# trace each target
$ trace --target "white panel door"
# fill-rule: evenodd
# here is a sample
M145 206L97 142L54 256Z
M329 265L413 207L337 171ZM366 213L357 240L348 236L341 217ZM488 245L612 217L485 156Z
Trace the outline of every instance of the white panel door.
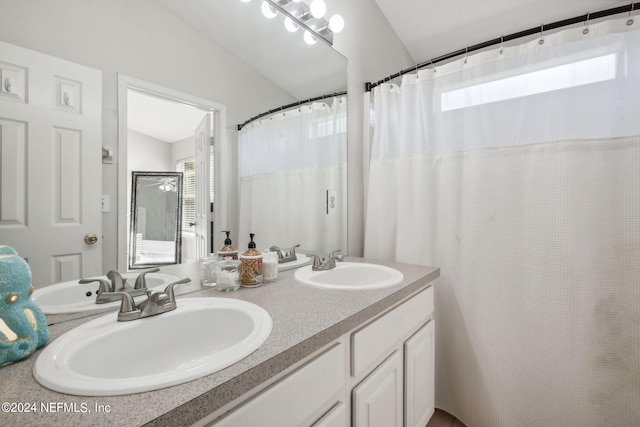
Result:
M12 246L27 260L32 271L34 287L39 287L56 282L102 274L102 240L101 195L102 191L101 144L102 75L99 71L6 43L0 43L0 243ZM98 240L91 244L90 234L95 234Z
M211 114L206 114L202 121L195 131L195 140L196 148L195 163L196 167L195 171L196 183L195 218L196 254L197 260L208 255L209 251L208 247L210 228L209 214L210 208L209 168L210 156L210 145L212 129L211 126Z
M405 359L405 427L425 427L435 410L435 357L434 322L432 319L417 332L404 345Z
M401 427L403 423L403 367L402 352L396 351L377 368L362 382L353 390L353 427Z

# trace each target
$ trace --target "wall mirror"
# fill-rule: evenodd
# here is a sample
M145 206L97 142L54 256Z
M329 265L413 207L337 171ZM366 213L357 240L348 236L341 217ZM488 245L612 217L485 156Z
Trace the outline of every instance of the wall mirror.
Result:
M49 56L100 72L102 77L82 89L83 109L89 109L89 88L102 88L102 97L97 106L98 116L90 122L97 130L96 138L87 138L103 145L102 160L97 146L95 167L85 168L99 181L94 189L86 184L68 187L73 190L87 188L98 198L80 198L77 207L85 219L90 215L99 221L95 228L88 230L100 237L96 244L71 250L58 239L40 238L38 246L48 247L55 256L47 257L58 263L56 267L43 269L43 276L33 280L40 286L102 274L111 269L127 270L128 264L130 210L127 206L132 197L126 192L131 182L131 170L144 171L153 170L144 165L131 165L126 164L129 147L118 139L128 131L120 127L122 113L118 81L121 74L210 101L207 111L216 111L216 105L225 105L227 116L218 117L216 150L220 149L215 180L215 228L212 236L214 250L223 245L223 230L233 230L233 243L240 248L246 247L248 236L239 234L239 197L237 161L237 125L254 116L289 103L301 102L321 95L344 91L347 85L347 59L337 51L321 42L309 47L303 40L301 32L291 33L284 29L283 18L264 19L258 0L247 3L236 0L141 0L137 2L87 2L59 0L54 7L44 7L38 2L21 2L20 7L9 8L0 15L0 40ZM257 240L261 249L273 244L287 246L299 243L297 237L285 238L284 234L268 240L263 231L257 230ZM64 182L53 174L36 174L29 181L37 188L49 188L51 177ZM339 197L346 198L346 185L329 183L318 187L321 193L334 189ZM68 268L70 258L85 259L95 260L89 267ZM294 194L287 188L272 183L269 188L273 195ZM140 145L137 158L147 158L157 153ZM245 211L256 216L265 214L264 208L256 204ZM80 74L64 73L65 83L82 81ZM42 162L49 161L42 152L31 150L30 157ZM39 198L28 206L28 212L39 212ZM307 210L300 203L300 218L306 218ZM280 219L284 208L269 213ZM346 244L336 243L327 246L346 249ZM322 231L316 222L304 226ZM67 25L69 16L75 16L74 25ZM66 111L67 116L79 116L76 112ZM165 165L159 171L175 170ZM346 209L332 219L346 215ZM341 237L346 242L346 226ZM117 21L117 32L110 23ZM34 167L16 170L38 170ZM5 236L4 244L12 244ZM219 143L225 137L228 144Z
M266 20L261 11L261 2L244 2L233 0L206 2L191 0L159 0L171 11L226 48L292 96L291 103L301 102L303 108L293 107L248 123L239 132L234 141L238 167L233 180L235 200L230 200L231 206L222 206L217 198L216 207L229 211L228 222L214 224L213 250L222 246L223 230L232 230L234 246L245 249L251 233L255 233L259 250L275 245L287 249L299 243L302 252L327 252L334 249L347 249L347 132L347 96L331 96L347 89L347 59L327 44L318 42L311 46L304 41L302 31L291 33L285 29L285 19L281 14ZM270 104L267 110L254 110L254 114L242 118L242 122L267 111L281 108L283 104ZM309 102L303 101L328 95L327 98Z
M139 269L157 266L176 264L181 262L182 197L182 190L183 174L179 172L150 172L132 171L132 190L130 234L130 248L129 269Z

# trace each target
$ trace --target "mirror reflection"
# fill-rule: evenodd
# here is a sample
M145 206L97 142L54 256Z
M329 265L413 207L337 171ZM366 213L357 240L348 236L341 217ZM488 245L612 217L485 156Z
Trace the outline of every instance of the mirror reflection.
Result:
M132 189L129 268L137 269L163 265L177 264L181 262L182 186L183 175L179 172L148 172L132 171Z
M83 2L60 0L52 7L43 7L41 2L21 2L19 8L6 8L0 16L0 41L30 52L9 58L3 49L3 63L15 66L9 72L25 72L29 79L17 80L16 93L4 92L0 105L6 104L10 126L24 124L30 129L39 124L56 127L69 142L68 159L58 156L64 167L44 173L44 167L52 167L48 140L42 139L43 149L29 149L28 156L15 152L21 163L15 167L17 185L29 184L16 193L20 203L6 203L18 216L4 218L3 243L16 247L32 264L34 287L41 288L61 282L102 275L114 268L124 273L129 266L131 171L175 171L175 160L185 160L192 155L184 150L171 155L171 164L149 165L147 161L157 157L158 149L131 149L144 144L127 144L127 110L118 84L120 76L130 76L171 90L168 95L178 92L226 107L225 114L214 118L217 127L215 149L215 222L210 250L215 251L223 245L223 230L231 230L235 247L245 249L249 236L239 231L241 214L267 218L266 202L240 206L240 178L238 168L238 125L251 117L287 104L345 90L347 59L322 42L308 47L300 35L285 31L281 16L269 21L260 14L260 2L180 0L142 0L138 2ZM299 203L297 219L309 221L300 228L322 234L325 226L310 209L325 209L327 190L336 190L337 200L347 197L345 182L328 182L290 192L289 184L270 183L270 194L276 195L267 216L292 222L293 207L277 202L277 197L320 190L319 200L306 206ZM33 117L17 117L15 98L26 92L33 101L39 93L49 106L53 92L64 96L63 86L68 92L50 113L38 110ZM299 243L311 250L315 249L298 235L289 236L273 227L273 239L255 222L257 238L261 249L274 245L287 249ZM29 196L28 206L26 196L51 188L52 180L71 202L63 204L64 214L55 225L48 220L55 212L46 203L63 198ZM32 227L38 232L33 241L12 233L30 229L19 224L32 224L36 215L47 218L47 231ZM44 67L57 72L56 76L45 75L24 60L36 56L58 65ZM181 258L197 259L185 241L196 236L185 232L183 225ZM339 239L328 247L346 249L346 228ZM96 234L98 241L87 245L83 236ZM288 148L278 151L281 160L291 156ZM55 228L63 229L65 239L57 238ZM25 171L39 171L24 182ZM56 82L57 86L42 91L34 90ZM46 76L46 82L36 83L35 76ZM66 121L71 118L84 121L82 125ZM20 141L7 147L28 147ZM16 131L18 137L36 133ZM29 142L31 148L37 147L35 140ZM333 100L321 101L332 107ZM74 16L73 25L68 25L70 16ZM195 146L190 140L183 145ZM118 22L117 32L112 23Z
M257 241L268 246L291 247L299 244L301 252L326 254L332 251L346 248L346 162L347 158L346 95L309 104L274 115L267 119L254 122L242 128L239 135L238 149L239 169L239 231L241 237L255 232Z

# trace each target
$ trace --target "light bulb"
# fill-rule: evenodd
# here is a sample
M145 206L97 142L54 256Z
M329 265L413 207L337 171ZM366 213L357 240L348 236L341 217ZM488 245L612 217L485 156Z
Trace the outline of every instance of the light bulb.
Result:
M344 20L341 16L341 15L336 14L331 17L329 21L329 28L332 32L336 33L340 33L344 28Z
M269 19L275 18L277 15L277 10L271 5L267 2L263 0L261 7L262 12L265 17Z
M304 41L309 45L314 45L317 41L316 37L312 35L309 31L305 31L304 35L303 36Z
M310 5L309 5L312 16L319 19L325 16L327 9L327 7L323 0L313 0Z
M247 3L251 1L252 0L241 0L241 2Z
M293 21L290 17L286 17L284 21L284 25L286 29L290 32L296 32L300 27L298 24Z

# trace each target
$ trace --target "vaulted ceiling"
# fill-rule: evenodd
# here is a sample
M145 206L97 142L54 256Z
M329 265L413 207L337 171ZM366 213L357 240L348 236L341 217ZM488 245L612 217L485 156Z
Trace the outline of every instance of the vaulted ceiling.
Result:
M557 21L611 8L630 5L631 1L603 0L366 0L376 3L406 48L415 63L425 62L436 57L509 34ZM280 31L272 31L273 23L259 16L246 21L248 13L259 14L256 7L251 8L237 0L217 0L213 1L191 0L157 0L197 29L229 49L239 58L248 62L263 74L295 96L300 99L322 92L323 88L314 88L308 82L318 80L314 73L339 73L343 66L341 55L330 56L324 55L320 59L290 60L311 51L307 46L292 44L290 35ZM146 102L138 111L157 111L149 103L155 99L135 97L134 102ZM276 54L268 47L281 44L287 45L287 55ZM274 43L270 38L264 38L258 30L283 38L281 42ZM143 123L134 124L142 133L153 134ZM190 123L180 136L185 137L193 130ZM162 110L151 115L156 119ZM336 85L328 78L328 85ZM243 23L249 27L238 27ZM336 60L328 63L327 58ZM175 111L169 115L175 118Z
M424 62L436 57L509 34L546 24L614 7L631 5L631 1L607 0L427 0L374 0L377 4L416 63Z

